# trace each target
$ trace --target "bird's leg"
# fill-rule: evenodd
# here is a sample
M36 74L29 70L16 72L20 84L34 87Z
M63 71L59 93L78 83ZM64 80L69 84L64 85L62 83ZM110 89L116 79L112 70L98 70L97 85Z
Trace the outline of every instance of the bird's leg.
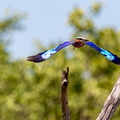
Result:
M73 47L73 52L75 49L75 47Z

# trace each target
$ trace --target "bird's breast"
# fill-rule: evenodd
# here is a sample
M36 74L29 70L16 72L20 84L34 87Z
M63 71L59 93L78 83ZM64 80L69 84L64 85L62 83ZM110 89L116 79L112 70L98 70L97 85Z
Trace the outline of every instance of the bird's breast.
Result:
M79 48L83 46L85 44L81 42L74 42L72 45L77 48Z

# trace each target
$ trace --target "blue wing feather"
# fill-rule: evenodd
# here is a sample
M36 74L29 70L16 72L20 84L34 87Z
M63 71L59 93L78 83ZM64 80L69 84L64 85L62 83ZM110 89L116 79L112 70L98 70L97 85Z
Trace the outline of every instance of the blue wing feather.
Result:
M92 42L88 41L90 42L86 42L85 44L91 47L103 55L109 60L114 63L120 65L120 58L116 55L102 48L101 48Z
M57 52L65 47L74 43L74 41L66 41L68 42L63 42L65 43L61 44L58 46L54 48L52 49L56 51L57 51Z
M33 56L30 56L26 59L29 61L37 62L41 62L49 58L53 55L55 54L62 49L67 46L73 44L73 41L68 41L66 42L65 42L54 48L49 50L47 50L43 52Z

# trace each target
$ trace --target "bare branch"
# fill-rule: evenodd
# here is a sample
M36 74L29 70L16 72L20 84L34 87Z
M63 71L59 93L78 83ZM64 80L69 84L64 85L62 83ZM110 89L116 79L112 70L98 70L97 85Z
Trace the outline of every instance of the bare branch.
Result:
M62 108L63 120L70 120L70 115L68 105L68 99L67 92L68 82L69 84L68 77L69 69L67 66L67 72L63 70L62 69L62 74L61 87L61 100Z
M101 111L101 112L96 120L110 120L113 114L117 108L120 103L120 76L117 81L112 90L112 91L105 102L103 107Z

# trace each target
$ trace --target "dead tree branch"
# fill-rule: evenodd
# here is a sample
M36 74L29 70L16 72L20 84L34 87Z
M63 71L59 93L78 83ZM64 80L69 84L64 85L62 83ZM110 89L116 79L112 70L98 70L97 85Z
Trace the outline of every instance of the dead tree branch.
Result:
M67 92L68 82L69 84L68 78L69 68L67 68L67 71L62 70L62 74L61 87L61 100L62 112L63 120L70 120L70 115L68 105L68 97Z
M120 103L120 77L119 77L112 90L110 94L105 102L103 107L101 111L101 112L96 120L110 120L113 114L117 108Z

